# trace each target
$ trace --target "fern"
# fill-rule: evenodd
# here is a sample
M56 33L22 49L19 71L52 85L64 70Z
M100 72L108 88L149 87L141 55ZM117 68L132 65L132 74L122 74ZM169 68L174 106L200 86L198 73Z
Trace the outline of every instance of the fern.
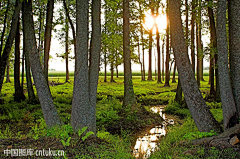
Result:
M84 141L91 135L94 135L94 132L90 131L88 131L85 136L84 136L81 138L83 142Z
M84 127L78 131L78 134L80 138L82 134L86 131L88 127L86 126Z

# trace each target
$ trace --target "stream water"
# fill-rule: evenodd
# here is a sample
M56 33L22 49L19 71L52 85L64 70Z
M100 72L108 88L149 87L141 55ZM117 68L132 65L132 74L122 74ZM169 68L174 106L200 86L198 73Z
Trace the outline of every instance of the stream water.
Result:
M170 124L174 124L174 123L173 119L167 119L164 114L163 111L165 107L166 106L153 106L155 107L151 107L150 110L155 113L159 113L159 114L163 119L163 120L162 124L154 127L149 130L145 135L139 136L135 144L133 151L133 156L137 158L141 158L140 157L145 159L149 157L150 157L151 153L152 153L156 150L157 150L159 142L158 142L161 136L165 136L166 134L166 126Z

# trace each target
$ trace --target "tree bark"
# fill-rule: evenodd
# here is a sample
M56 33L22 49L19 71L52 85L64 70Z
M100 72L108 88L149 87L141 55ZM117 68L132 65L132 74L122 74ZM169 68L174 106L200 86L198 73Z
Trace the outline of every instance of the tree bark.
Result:
M89 69L90 81L89 86L90 96L89 94L90 100L90 109L88 105L89 120L88 123L89 127L89 130L93 131L96 135L97 128L96 130L96 109L97 93L97 89L99 73L100 56L101 48L101 0L95 0L93 1L92 2L92 33L91 37L90 56L90 64Z
M72 30L73 37L74 41L74 54L76 54L76 37L75 28L71 18L70 17L69 10L66 3L66 0L63 0L63 2L66 14L67 14L68 20L69 23Z
M141 24L141 33L142 47L142 58L143 72L143 76L142 81L145 81L145 55L144 42L143 31L143 27Z
M176 83L175 77L176 71L176 61L174 64L173 74L172 83Z
M143 27L143 23L141 18L140 21L140 29L141 35L142 49L142 70L143 72L142 81L145 81L145 52L144 45L145 47L144 42ZM143 14L142 7L141 9L141 4L139 4L140 15L142 16Z
M229 18L229 42L230 60L230 74L234 98L239 115L240 113L240 12L239 14L240 1L236 0L229 0L228 2L229 4L229 9L228 7L229 14L228 12Z
M18 20L16 36L15 37L15 53L14 70L14 84L15 88L14 101L19 102L20 102L26 99L25 95L23 93L20 83L20 24L19 20Z
M74 83L73 98L72 105L71 120L71 124L74 130L77 131L82 128L86 126L88 126L89 131L90 130L94 127L92 127L92 121L94 120L89 118L93 115L89 116L89 114L88 109L92 109L89 111L93 111L93 107L91 106L89 90L89 79L88 54L88 38L89 40L88 33L88 19L89 11L88 0L77 0L76 3L76 24L77 22L76 29L76 45L75 64Z
M25 55L24 50L22 53L22 79L21 83L22 93L24 90L24 68L25 70L24 65L25 57L24 59Z
M34 26L32 11L32 1L28 0L29 1L25 0L23 4L23 30L25 38L26 52L28 52L30 64L32 70L34 81L38 95L39 100L41 105L45 121L48 128L61 124L60 118L54 105L52 97L49 89L47 84L42 70L40 61L39 56L36 45L36 40ZM26 56L27 58L27 53Z
M10 60L8 58L7 64L6 77L6 83L10 83L11 82L10 79Z
M111 62L110 66L111 64L110 68L111 74L110 82L114 82L114 77L113 79L114 73L113 62Z
M51 43L51 36L52 30L53 16L54 4L54 0L48 0L47 7L46 24L45 28L44 45L44 73L47 84L49 85L48 78L48 71L49 55Z
M214 85L214 56L216 52L217 46L216 32L215 23L213 12L213 11L212 7L208 6L208 13L210 24L210 36L211 34L210 39L211 43L210 60L210 68L209 66L210 71L208 72L210 72L209 76L210 82L210 95L214 95L215 94ZM210 5L212 4L212 0L208 0L208 4Z
M164 81L164 46L165 40L163 38L162 51L162 81Z
M66 58L65 56L66 66L66 82L70 81L69 80L69 70L68 66L69 58L68 60L69 56L69 29L68 22L68 18L66 18L66 24L65 25L66 33L65 37L66 35L65 40L65 54Z
M194 28L195 23L196 11L195 12L196 5L196 0L192 0L192 13L191 28L191 60L192 68L195 76L195 51L194 36L195 33Z
M104 52L104 82L107 82L107 61L106 52Z
M124 92L123 107L125 107L129 105L133 105L136 101L134 93L132 79L131 65L131 61L130 42L130 33L129 20L130 16L129 9L129 0L123 0L123 47L124 73ZM150 80L152 79L147 79Z
M181 80L181 84L185 97L188 107L197 127L201 132L209 132L213 130L217 132L221 132L221 128L219 124L214 118L207 106L205 102L197 85L194 75L187 52L187 49L184 36L182 25L180 8L181 4L181 0L169 0L170 4L169 5L170 16L169 14L171 25L170 30L174 55L176 62L179 74L179 76Z
M148 75L148 80L152 80L152 45L153 37L152 39L153 26L149 31L149 60ZM153 14L153 9L151 9L151 13Z
M7 5L7 9L6 9L4 18L3 27L1 38L0 53L0 62L1 60L1 55L3 46L4 36L6 28L6 22L8 13L10 6L10 0L8 0Z
M160 57L161 59L160 54L160 37L158 27L159 26L155 25L156 29L156 33L157 45L157 53L158 65L157 63L158 68L157 71L158 69L158 74L157 83L162 83L161 76L161 62ZM159 7L157 7L157 14L158 16L158 11Z
M9 35L5 44L5 46L1 57L0 66L0 93L1 91L3 82L6 68L7 64L7 63L9 60L9 56L13 42L14 39L16 34L17 28L18 19L20 10L21 10L22 5L19 0L16 0L15 5L15 9L12 18L11 27Z
M231 86L228 64L228 46L226 30L226 14L227 4L226 0L218 0L217 19L217 35L218 53L219 61L218 59L219 64L218 66L219 68L220 90L222 104L223 116L223 121L224 129L227 129L239 123L238 119L239 117L235 104Z
M178 82L177 89L176 93L175 100L178 104L182 105L183 101L182 103L182 89L180 79L178 76Z
M167 22L166 37L166 55L165 70L165 82L164 86L166 87L170 87L169 80L170 82L170 78L169 65L170 57L169 48L170 44L169 43L169 37L170 37L169 33L170 29L169 31L170 27L169 18L169 0L167 0Z

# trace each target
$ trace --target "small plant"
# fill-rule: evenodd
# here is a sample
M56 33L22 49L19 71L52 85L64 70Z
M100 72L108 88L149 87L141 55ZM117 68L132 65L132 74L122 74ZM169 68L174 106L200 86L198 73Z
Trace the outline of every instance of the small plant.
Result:
M70 144L71 137L68 137L66 141L63 139L61 139L61 142L65 148L67 145L67 147L71 145Z
M212 130L210 131L212 132L193 132L195 133L192 132L187 134L183 136L185 139L189 139L190 140L199 138L208 137L214 136L218 134Z
M78 131L78 133L79 137L83 140L81 141L85 141L89 136L94 135L94 132L90 131L89 131L82 137L81 137L85 131L86 131L88 127L86 127L88 126L84 127Z

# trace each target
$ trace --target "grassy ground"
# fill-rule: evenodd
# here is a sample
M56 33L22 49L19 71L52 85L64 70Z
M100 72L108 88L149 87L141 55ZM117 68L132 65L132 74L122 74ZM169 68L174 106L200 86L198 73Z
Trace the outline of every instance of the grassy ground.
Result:
M73 77L70 78L70 83L66 83L62 85L55 85L58 83L64 83L65 77L50 77L49 80L54 82L55 86L49 86L59 114L64 124L62 127L58 127L48 130L45 124L40 104L32 104L25 101L21 103L17 103L13 101L14 87L12 78L12 83L4 83L2 91L2 95L6 104L0 105L0 158L3 158L3 150L9 148L21 148L46 149L65 150L65 158L132 158L132 149L136 136L137 132L147 127L161 123L161 119L156 115L149 112L147 108L154 105L168 105L165 112L173 116L183 118L173 127L169 128L167 136L161 140L160 147L158 151L153 154L151 158L186 158L220 156L234 157L233 150L228 150L221 152L215 148L180 146L181 140L189 140L197 136L188 133L192 132L193 134L198 132L191 118L188 110L172 102L176 92L177 83L170 83L171 87L164 87L164 84L159 84L154 81L141 81L139 76L133 76L134 91L138 102L134 107L122 109L122 102L124 91L123 77L115 78L115 83L103 82L102 75L99 80L97 100L97 110L96 114L98 134L97 132L97 138L84 139L88 137L79 132L75 134L69 124L70 118L73 88ZM208 78L205 77L206 82L201 82L201 89L203 96L207 99L209 107L219 122L222 123L221 104L212 101L208 96L209 89ZM27 96L26 86L24 84L25 95ZM205 135L199 135L202 137Z

